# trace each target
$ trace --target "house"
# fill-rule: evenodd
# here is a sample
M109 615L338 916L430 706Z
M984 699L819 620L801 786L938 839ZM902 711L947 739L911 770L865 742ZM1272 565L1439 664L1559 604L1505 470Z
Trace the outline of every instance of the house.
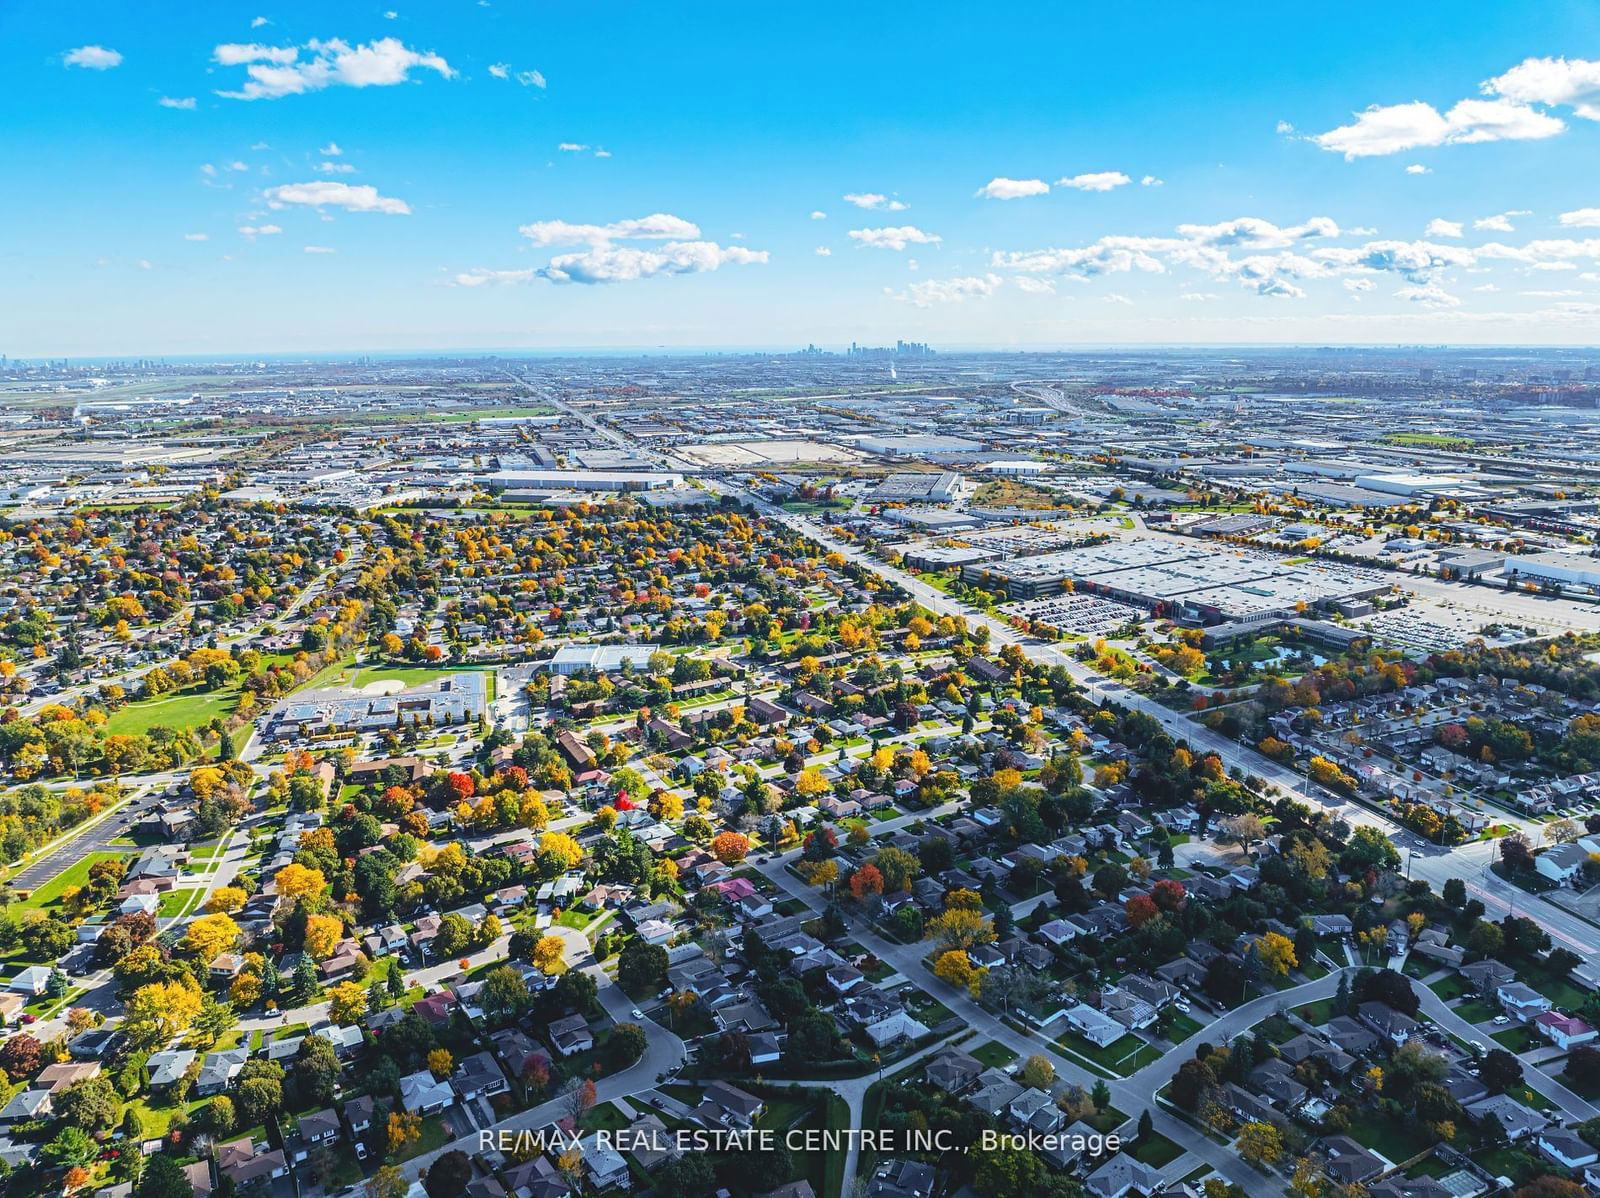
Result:
M594 1046L593 1035L583 1014L573 1014L551 1022L548 1026L547 1033L551 1044L560 1055L564 1057L591 1050Z
M1581 873L1589 858L1589 850L1577 843L1557 844L1533 857L1535 869L1542 876L1562 885L1568 884Z
M1486 996L1493 996L1501 985L1515 981L1516 977L1514 970L1499 960L1488 959L1463 966L1459 970L1460 975L1471 984L1477 993Z
M614 1187L630 1191L632 1187L631 1176L625 1159L610 1145L610 1136L602 1140L599 1135L592 1134L580 1141L583 1168L588 1181L596 1191L604 1191Z
M1124 1035L1126 1030L1122 1023L1100 1011L1081 1003L1068 1009L1065 1013L1066 1022L1084 1038L1099 1047L1105 1047Z
M981 1062L965 1052L953 1050L941 1054L928 1063L924 1071L924 1079L931 1085L947 1093L956 1094L968 1088L983 1070Z
M531 1070L542 1066L547 1072L551 1063L549 1053L525 1034L521 1029L513 1027L500 1030L492 1034L491 1039L495 1051L514 1078L526 1078Z
M352 1136L360 1137L371 1128L376 1112L376 1103L369 1095L362 1095L345 1103L343 1114Z
M250 1137L243 1138L215 1147L214 1155L218 1176L229 1180L237 1190L251 1189L288 1175L288 1162L282 1150L260 1151Z
M1513 1142L1526 1138L1550 1126L1551 1121L1549 1117L1531 1107L1526 1106L1505 1094L1496 1094L1467 1104L1465 1109L1476 1118L1481 1120L1492 1114L1508 1139Z
M1357 1012L1360 1021L1378 1035L1388 1040L1397 1047L1403 1045L1417 1029L1417 1021L1381 1002L1364 1002L1359 1005Z
M42 1070L34 1080L33 1087L47 1090L53 1095L58 1093L77 1082L96 1076L102 1071L99 1061L93 1062L65 1062L53 1064Z
M494 1056L485 1050L470 1055L458 1062L452 1080L455 1089L462 1099L467 1100L503 1093L509 1088L507 1079Z
M864 1034L880 1049L903 1040L916 1040L929 1034L929 1028L903 1010L866 1025L863 1029Z
M400 1078L401 1106L409 1113L424 1115L440 1112L455 1100L455 1093L448 1082L437 1080L429 1070L422 1070Z
M197 1058L197 1054L190 1050L170 1050L150 1055L146 1064L149 1078L148 1083L151 1089L162 1089L179 1083L189 1068Z
M1526 1022L1552 1009L1552 1001L1522 982L1512 981L1499 986L1496 991L1496 997L1507 1014L1519 1020Z
M297 1163L308 1159L311 1152L320 1145L331 1144L339 1140L341 1135L340 1122L337 1112L331 1109L325 1109L301 1116L296 1122L294 1131L285 1138L285 1149L291 1160Z
M49 1116L52 1110L52 1096L49 1090L34 1088L24 1090L16 1095L4 1108L0 1108L0 1125L4 1125L41 1119Z
M705 1087L700 1105L693 1110L691 1117L707 1128L744 1129L748 1131L766 1110L764 1101L726 1082L716 1081Z
M24 968L7 982L7 989L36 997L45 993L48 986L51 970L42 966L29 966Z
M1346 1135L1326 1137L1323 1143L1327 1158L1324 1168L1328 1176L1337 1183L1343 1185L1362 1185L1369 1179L1385 1171L1387 1167L1381 1158Z
M235 1049L209 1053L203 1058L201 1070L196 1082L196 1093L201 1097L207 1097L222 1093L241 1071L249 1056L248 1046Z
M1163 1186L1163 1178L1160 1172L1148 1166L1126 1153L1119 1152L1090 1173L1083 1181L1084 1191L1095 1198L1120 1198L1133 1193L1148 1195L1156 1194Z
M1600 1161L1600 1153L1585 1140L1573 1132L1564 1128L1552 1127L1539 1132L1535 1142L1540 1151L1557 1164L1569 1169L1577 1169Z
M1536 1029L1559 1048L1567 1050L1594 1040L1600 1033L1581 1019L1546 1010L1531 1021Z
M932 1166L921 1162L895 1159L879 1163L867 1183L866 1198L927 1198L932 1194L936 1175Z

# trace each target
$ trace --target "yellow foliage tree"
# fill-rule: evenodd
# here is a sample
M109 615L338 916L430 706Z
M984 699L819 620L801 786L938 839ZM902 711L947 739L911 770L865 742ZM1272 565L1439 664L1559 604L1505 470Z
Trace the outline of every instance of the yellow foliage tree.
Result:
M320 870L308 868L297 863L291 863L278 871L274 878L279 894L289 898L307 897L319 894L326 888L326 879Z
M306 922L304 945L306 952L319 962L331 956L335 947L343 936L343 924L337 917L326 915L310 915Z
M205 911L213 913L231 913L242 908L248 897L242 888L224 886L215 890L205 904Z
M367 1005L366 993L359 984L347 981L333 987L327 993L330 1005L330 1017L337 1023L346 1025L357 1023L365 1013Z
M209 962L219 954L232 948L238 940L240 928L226 913L214 913L201 916L191 922L184 940L185 949L193 953L201 962Z

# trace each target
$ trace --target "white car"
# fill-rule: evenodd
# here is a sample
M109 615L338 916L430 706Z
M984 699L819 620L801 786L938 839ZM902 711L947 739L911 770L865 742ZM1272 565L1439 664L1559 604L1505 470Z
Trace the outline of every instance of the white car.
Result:
M633 1008L631 1011L632 1018L637 1019L643 1019L642 1011L638 1008Z
M1509 1024L1511 1021L1509 1016L1505 1015L1495 1016L1492 1023L1497 1026L1503 1026Z

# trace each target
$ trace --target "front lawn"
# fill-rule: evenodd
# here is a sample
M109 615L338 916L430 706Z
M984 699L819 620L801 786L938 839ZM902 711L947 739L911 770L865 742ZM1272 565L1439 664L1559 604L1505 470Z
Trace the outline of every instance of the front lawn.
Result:
M1017 1059L1018 1054L1005 1045L998 1042L989 1041L970 1050L968 1053L987 1068L1002 1068Z

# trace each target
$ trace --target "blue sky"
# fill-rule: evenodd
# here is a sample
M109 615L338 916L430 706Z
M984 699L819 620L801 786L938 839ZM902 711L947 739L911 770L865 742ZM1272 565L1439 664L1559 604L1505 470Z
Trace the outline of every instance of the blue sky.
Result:
M227 353L494 347L772 347L923 338L943 346L1042 346L1134 342L1595 342L1600 315L1600 14L1593 4L1362 5L1310 20L1273 5L560 5L501 0L379 4L140 5L14 0L0 8L0 37L11 67L0 101L7 156L0 206L0 351L16 354Z

